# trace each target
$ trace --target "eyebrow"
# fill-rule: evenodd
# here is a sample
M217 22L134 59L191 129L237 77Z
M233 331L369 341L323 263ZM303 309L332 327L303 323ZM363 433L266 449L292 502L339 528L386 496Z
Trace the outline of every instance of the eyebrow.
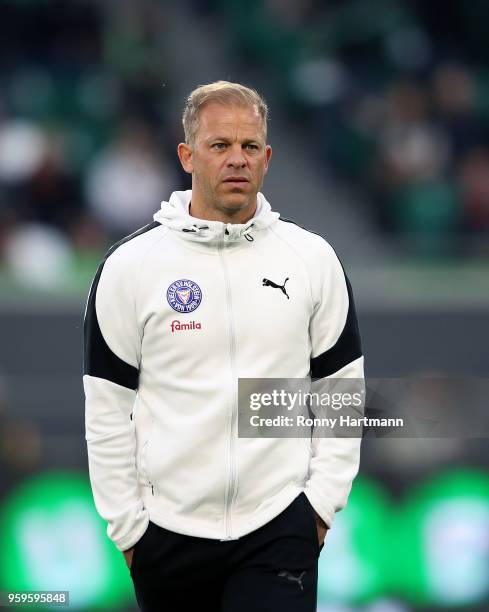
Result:
M208 139L208 142L222 141L227 142L231 142L229 138L227 137L221 136L217 136ZM260 144L260 141L255 139L251 139L247 138L242 141L242 144L248 144L252 143L256 144Z

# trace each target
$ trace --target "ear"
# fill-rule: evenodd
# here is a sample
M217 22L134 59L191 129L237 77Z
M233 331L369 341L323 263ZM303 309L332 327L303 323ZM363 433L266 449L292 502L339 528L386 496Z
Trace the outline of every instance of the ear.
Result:
M265 150L265 175L268 170L269 163L272 156L272 148L270 145L266 145Z
M177 148L178 156L184 171L190 174L193 172L192 149L187 143L180 143Z

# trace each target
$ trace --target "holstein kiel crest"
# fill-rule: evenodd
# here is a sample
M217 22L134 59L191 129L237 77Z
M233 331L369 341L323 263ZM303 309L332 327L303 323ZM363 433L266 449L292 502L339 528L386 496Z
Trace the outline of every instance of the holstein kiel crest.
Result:
M200 305L202 298L202 293L200 288L194 281L186 279L181 279L173 282L169 287L167 291L167 300L171 307L176 311L180 313L189 313L194 311Z

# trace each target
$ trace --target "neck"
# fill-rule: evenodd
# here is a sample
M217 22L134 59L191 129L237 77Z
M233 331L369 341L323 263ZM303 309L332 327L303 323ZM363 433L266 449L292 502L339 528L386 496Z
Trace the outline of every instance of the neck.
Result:
M189 206L189 215L201 219L211 221L219 221L224 223L239 224L243 224L249 221L255 214L257 206L256 199L255 202L241 209L230 209L206 206L203 202L201 202L192 195L192 199Z

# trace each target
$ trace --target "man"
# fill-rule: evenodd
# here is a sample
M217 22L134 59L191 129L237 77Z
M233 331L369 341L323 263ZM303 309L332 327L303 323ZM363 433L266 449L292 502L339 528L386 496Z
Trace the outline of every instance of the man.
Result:
M363 361L351 289L334 251L321 237L278 217L260 191L273 151L267 143L267 106L256 92L238 84L221 81L197 88L188 99L183 118L185 141L177 147L183 169L192 175L192 190L173 193L150 224L110 248L92 283L85 318L85 355L86 433L91 481L97 510L108 523L108 535L125 555L141 610L278 611L312 612L316 607L318 556L335 513L345 505L359 462L360 439L243 438L237 434L237 390L239 378L363 378Z

